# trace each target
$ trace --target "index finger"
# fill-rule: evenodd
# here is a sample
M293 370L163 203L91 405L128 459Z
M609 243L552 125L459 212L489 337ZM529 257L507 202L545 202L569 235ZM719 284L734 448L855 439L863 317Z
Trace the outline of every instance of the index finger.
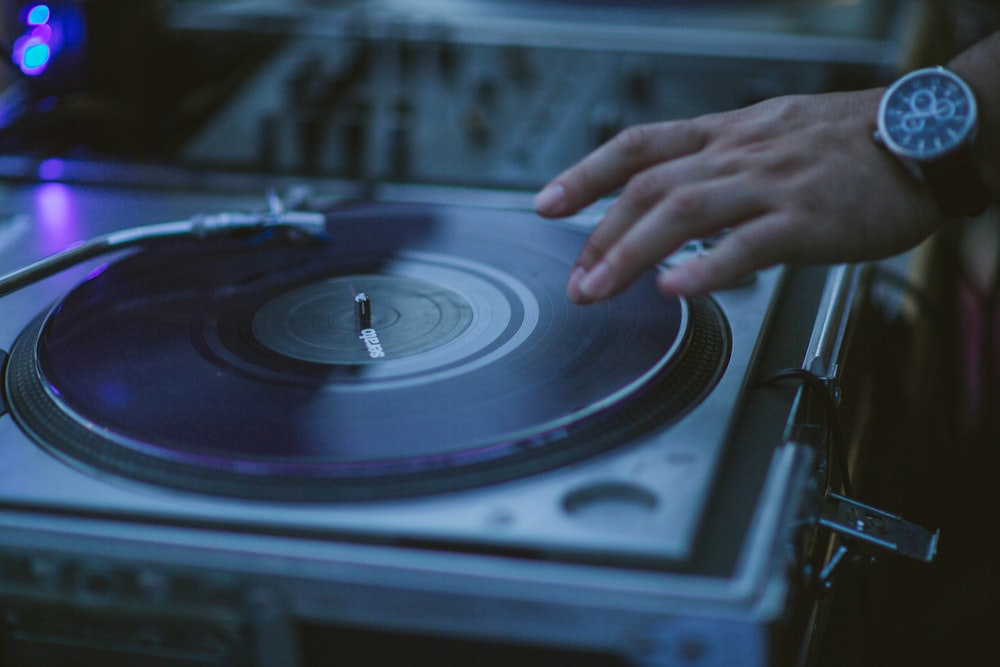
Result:
M626 129L563 172L541 190L535 197L535 208L538 213L549 218L572 214L626 184L633 175L656 164L678 158L701 150L707 142L707 133L694 121L669 121L631 126Z

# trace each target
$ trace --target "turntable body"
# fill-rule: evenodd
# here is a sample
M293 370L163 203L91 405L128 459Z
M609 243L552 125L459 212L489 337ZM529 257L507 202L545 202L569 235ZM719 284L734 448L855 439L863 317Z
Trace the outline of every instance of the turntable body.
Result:
M786 562L793 525L815 503L814 450L786 441L796 388L757 388L762 374L818 356L814 342L843 334L843 322L822 312L826 271L790 282L781 268L699 303L666 301L648 285L603 310L568 306L560 288L577 248L597 212L551 226L527 211L524 195L386 185L367 205L333 205L330 241L319 248L295 244L289 269L285 247L173 247L79 267L5 297L0 348L8 351L0 435L1 595L8 605L6 648L11 655L59 655L73 645L103 645L139 655L209 656L219 664L309 664L310 648L337 636L376 664L421 649L448 665L470 640L490 645L501 655L522 650L548 664L691 665L770 664L801 584ZM0 270L9 271L79 238L205 212L259 207L258 195L99 188L50 183L7 187ZM343 324L352 332L382 328L388 358L352 356L331 342L311 359L300 340L327 318L300 308L352 312L353 302L325 305L326 294L368 277L373 325ZM309 273L311 253L336 253L365 227L383 244L382 224L401 215L400 229L428 228L393 245L393 260L366 274L342 256L321 279ZM441 305L452 320L417 324L439 338L392 360L393 346L408 330L408 299ZM274 280L242 315L204 311L205 294L246 295L249 265ZM679 399L661 392L687 354L709 359L709 376ZM689 349L695 310L707 311L721 341L716 351ZM211 426L202 440L171 429L191 416ZM812 308L812 319L782 311L789 294ZM403 313L403 324L382 326L380 304ZM315 402L292 414L287 401L307 394ZM597 365L602 387L593 390L587 364ZM133 409L101 412L127 395ZM246 435L263 424L284 434ZM294 432L306 424L324 431L306 437ZM185 284L190 260L199 284ZM121 451L139 464L114 463ZM401 394L421 407L410 415ZM394 641L401 655L385 657Z
M696 301L670 301L655 294L650 276L609 306L571 307L562 293L572 260L601 207L558 225L534 217L527 194L624 126L735 108L773 95L879 84L926 49L927 2L752 3L720 11L715 3L579 0L340 0L333 2L255 0L241 3L181 2L105 15L141 53L102 60L115 81L178 63L148 46L133 17L154 14L203 74L155 91L141 111L123 131L117 113L87 124L48 112L4 128L11 150L0 161L0 275L99 235L216 212L260 210L267 187L292 195L331 217L326 245L277 236L165 244L87 262L1 298L0 334L0 665L385 665L636 667L790 666L800 664L820 619L816 608L835 540L818 523L826 483L831 415L800 382L764 383L782 369L807 369L850 403L867 401L841 373L867 374L866 358L850 358L867 294L854 267L766 270L744 285ZM110 154L114 164L45 157ZM706 247L696 241L669 260L680 261ZM178 159L174 167L152 166L162 150Z

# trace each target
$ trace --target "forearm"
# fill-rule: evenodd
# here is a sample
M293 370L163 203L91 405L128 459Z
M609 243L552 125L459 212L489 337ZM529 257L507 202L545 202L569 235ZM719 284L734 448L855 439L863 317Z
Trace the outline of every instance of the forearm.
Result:
M974 148L976 161L980 171L995 200L1000 201L1000 31L978 43L952 60L948 67L965 79L975 92L979 106L980 123L978 136Z

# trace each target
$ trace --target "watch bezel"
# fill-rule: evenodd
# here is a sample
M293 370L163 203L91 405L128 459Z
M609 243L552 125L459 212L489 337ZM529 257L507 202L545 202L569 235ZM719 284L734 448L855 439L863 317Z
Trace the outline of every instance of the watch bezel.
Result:
M946 157L959 150L974 138L978 121L978 110L976 97L969 85L959 76L946 68L938 66L915 70L899 78L888 87L881 98L877 118L878 139L894 154L919 163L933 162ZM956 84L969 104L969 112L956 140L952 144L937 152L931 154L913 151L895 141L887 129L886 118L889 103L901 88L916 78L926 76L930 74L940 76Z

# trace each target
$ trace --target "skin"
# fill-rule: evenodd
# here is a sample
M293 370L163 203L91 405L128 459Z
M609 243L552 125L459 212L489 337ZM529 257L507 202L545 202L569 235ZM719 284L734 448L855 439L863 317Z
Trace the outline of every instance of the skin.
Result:
M568 279L567 294L574 303L587 304L611 298L688 241L729 230L711 251L679 266L659 269L658 286L665 295L693 296L736 284L751 272L780 263L799 264L852 262L876 259L909 249L933 233L944 221L929 191L872 139L882 88L856 92L779 97L743 109L691 119L630 127L555 178L535 198L536 211L549 218L570 215L600 198L622 189L587 241ZM977 150L980 167L995 195L1000 190L994 169L1000 143L1000 99L1000 36L1000 32L950 63L976 89L983 125Z

